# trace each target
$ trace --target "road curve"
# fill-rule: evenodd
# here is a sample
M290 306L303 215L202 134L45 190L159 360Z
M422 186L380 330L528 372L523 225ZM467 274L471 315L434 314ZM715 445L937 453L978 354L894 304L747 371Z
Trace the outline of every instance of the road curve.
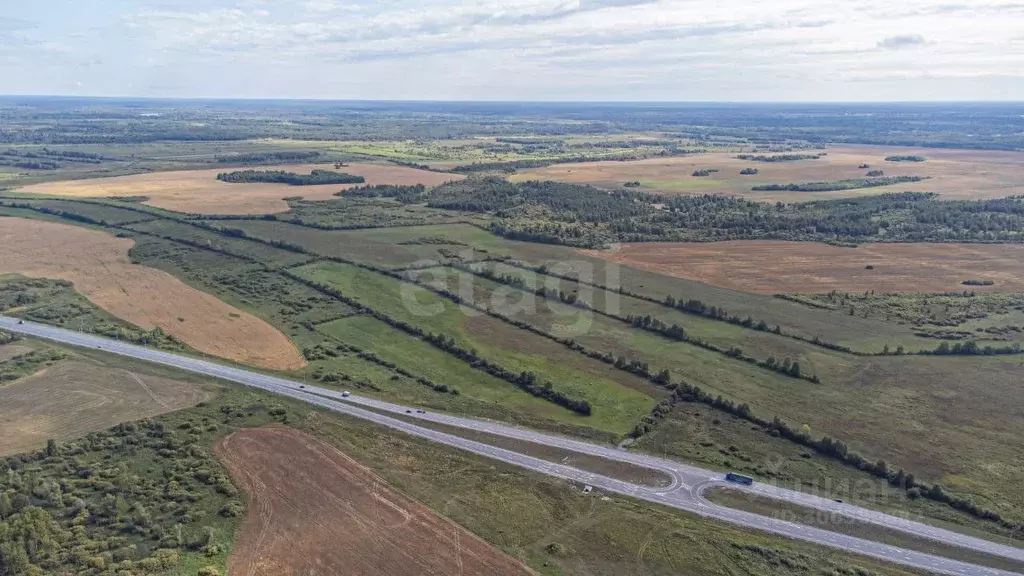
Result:
M718 473L656 457L624 451L493 422L432 413L412 414L416 418L548 445L663 471L673 478L672 486L664 488L643 486L596 474L427 428L382 414L378 411L406 414L408 408L361 397L342 398L339 392L193 358L150 349L100 337L0 316L0 329L86 348L95 349L222 379L271 392L379 424L415 436L545 474L593 486L603 490L663 505L741 526L831 547L910 567L953 576L1012 576L1018 573L966 563L716 505L709 503L701 495L706 488L725 484ZM766 496L834 512L934 540L1024 562L1024 550L972 537L861 508L788 490L755 484L747 490ZM359 404L379 411L364 410Z

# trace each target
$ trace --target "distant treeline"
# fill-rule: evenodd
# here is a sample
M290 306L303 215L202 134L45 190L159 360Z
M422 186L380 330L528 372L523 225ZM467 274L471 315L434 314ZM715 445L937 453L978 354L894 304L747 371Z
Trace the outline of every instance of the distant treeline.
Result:
M765 203L718 195L690 196L657 196L629 188L607 191L584 185L534 181L512 183L500 178L490 177L451 182L432 189L422 196L405 200L438 208L493 214L490 230L507 238L584 247L601 247L613 242L682 241L715 241L745 239L771 239L851 243L878 241L895 242L1024 242L1024 197L987 200L941 200L937 195L917 192L888 193L860 198L794 203ZM871 179L875 186L892 184L891 180Z
M280 183L295 186L364 183L365 177L325 170L313 170L309 175L276 170L263 171L257 170L244 170L227 173L220 173L216 175L217 180L230 183Z
M886 156L885 160L891 162L925 162L926 158L922 156L916 155L894 155L890 156Z
M849 179L829 182L795 183L781 185L777 184L760 185L752 187L751 191L779 191L816 192L839 191L886 186L914 182L919 182L926 179L926 177L912 176L892 176L894 177Z
M741 154L736 156L737 159L759 162L772 163L819 159L820 155L810 154L790 154L768 155L761 155Z
M259 164L283 162L312 161L318 159L322 153L316 151L284 151L280 152L246 153L218 156L216 158L217 162L223 163Z

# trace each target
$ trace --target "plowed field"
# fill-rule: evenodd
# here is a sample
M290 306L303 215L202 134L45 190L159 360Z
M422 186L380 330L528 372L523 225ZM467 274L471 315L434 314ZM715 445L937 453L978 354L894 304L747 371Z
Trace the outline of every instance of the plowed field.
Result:
M229 574L240 576L324 575L367 576L479 575L483 576L530 575L534 573L459 526L390 488L383 480L325 442L284 426L236 431L216 446L216 454L226 463L233 477L250 495L249 512L229 562Z
M145 196L149 198L146 204L174 211L205 214L257 214L283 212L290 208L282 198L300 196L308 200L330 200L338 191L358 185L333 184L329 185L299 186L267 183L225 183L216 179L217 173L234 171L239 168L223 168L214 170L169 171L116 177L42 183L19 188L18 192L77 197L110 197ZM392 165L372 164L351 164L339 169L329 164L315 165L261 166L252 168L259 170L283 170L298 173L308 173L313 169L336 170L365 177L367 185L383 184L436 186L450 180L461 179L461 176Z
M967 289L981 291L1024 291L1024 245L944 244L865 244L853 249L808 242L760 241L730 241L709 243L650 243L622 244L617 251L585 251L585 253L625 265L742 291L758 293L851 291L908 292L947 292ZM992 280L993 286L964 286L966 280Z
M0 274L15 273L30 277L70 280L77 291L114 316L146 329L159 327L199 351L259 367L274 369L294 369L305 365L304 359L287 337L268 323L188 285L162 271L130 263L127 253L135 241L116 237L105 232L70 225L2 216L0 220Z

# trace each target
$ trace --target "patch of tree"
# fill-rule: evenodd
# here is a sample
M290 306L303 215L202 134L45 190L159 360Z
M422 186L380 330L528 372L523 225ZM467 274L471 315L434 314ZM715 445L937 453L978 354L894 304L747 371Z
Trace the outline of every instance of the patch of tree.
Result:
M742 175L755 175L759 174L759 169L753 168L745 168L740 171L741 176Z
M868 177L880 177L884 176L884 171L880 170L872 170L866 173L867 178Z
M409 185L391 185L381 184L356 187L341 191L336 194L338 196L350 196L368 198L391 198L406 204L421 202L427 188L423 184Z
M840 191L884 186L923 181L928 177L910 176L895 176L881 178L863 179L850 179L826 182L796 183L784 184L770 184L751 187L751 191L779 191L812 192Z
M871 165L864 163L858 166L859 169L869 169Z
M759 162L770 163L798 161L819 159L821 155L813 154L789 154L767 155L761 155L741 154L736 156L737 159Z
M641 185L640 181L636 180L632 181L624 182L623 186L627 188L633 188L640 187Z
M459 174L469 174L483 172L502 172L511 174L521 169L543 168L557 163L553 160L516 160L514 161L476 162L466 165L460 165L451 169L451 172Z
M287 420L286 410L278 406L223 406L217 416L212 407L203 415L127 423L66 443L49 440L44 449L0 459L0 575L75 574L86 576L113 574L161 574L178 571L187 558L222 556L227 551L215 542L217 519L240 517L246 510L228 474L206 446L224 420L241 426L258 413L260 421L255 424Z
M964 343L957 342L952 345L944 341L939 344L932 352L923 351L919 353L924 354L929 354L938 356L955 355L975 356L980 355L988 356L995 355L1015 355L1021 353L1021 343L1015 343L1010 345L997 347L990 345L981 346L976 341L971 341Z
M991 280L984 280L970 279L962 282L963 285L972 286L992 286L996 283Z
M713 169L701 169L695 170L692 174L693 177L706 177L718 172L720 170L711 168Z
M918 155L892 155L886 157L884 161L893 162L914 162L918 163L927 161L925 157Z
M0 330L0 345L4 345L19 341L22 337L18 334Z
M227 173L217 173L216 180L231 183L279 183L294 186L365 183L365 177L344 173L317 169L308 174L298 174L290 172L277 170L266 171L254 170L246 170Z
M248 164L287 163L309 161L314 161L321 156L321 152L315 151L280 151L280 152L246 153L216 156L217 163Z

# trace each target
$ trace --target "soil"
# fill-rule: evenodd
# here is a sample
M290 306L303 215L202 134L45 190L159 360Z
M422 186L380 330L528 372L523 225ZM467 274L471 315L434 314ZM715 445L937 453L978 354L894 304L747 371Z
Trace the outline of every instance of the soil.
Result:
M606 259L620 264L742 291L760 293L851 291L908 292L989 291L1024 291L1024 245L1010 245L898 243L865 244L855 248L846 248L811 242L761 241L729 241L709 243L647 243L621 244L618 251L583 251L589 255ZM968 280L992 280L993 286L967 286L962 283Z
M45 446L48 439L65 440L79 438L90 432L103 430L122 422L139 420L192 406L208 399L212 393L194 384L113 368L92 360L77 359L65 361L0 388L0 455L15 454Z
M70 225L17 218L0 217L0 274L15 273L30 277L67 280L90 301L114 316L147 330L158 327L199 351L261 368L285 370L301 368L306 362L290 340L273 326L206 293L191 287L163 271L130 263L127 253L135 241L116 237L105 232Z
M51 182L26 186L16 191L20 192L75 197L119 197L144 196L149 198L145 204L180 212L204 214L258 214L283 212L290 209L283 198L302 197L308 200L330 200L338 191L360 185L356 184L344 185L339 184L304 186L264 183L225 183L216 179L217 173L236 170L240 168L223 168L211 170L168 171L126 176L80 180ZM364 176L368 185L385 184L404 185L421 184L435 186L445 182L465 178L461 176L386 164L353 163L337 169L332 164L310 165L260 166L251 168L259 170L283 170L298 173L308 173L313 169L339 170L345 173Z
M935 192L945 197L959 199L1000 198L1024 193L1024 152L979 151L875 146L845 146L826 149L827 155L815 160L768 163L735 159L736 154L723 152L625 162L612 161L554 165L544 168L521 171L513 180L552 180L589 184L604 188L623 190L624 182L640 180L641 186L635 190L677 195L686 194L717 194L741 196L755 200L793 202L872 195L888 192L914 191ZM869 170L882 170L886 176L914 176L931 177L925 181L882 187L834 192L755 192L750 189L756 185L817 182L864 178ZM883 159L891 155L920 155L927 158L927 162L888 162ZM694 177L691 173L700 168L716 168L720 171L707 177ZM744 168L757 168L760 174L746 176L738 174ZM868 163L868 170L858 167Z
M515 559L505 555L459 526L393 489L382 479L330 445L297 430L281 427L239 430L218 443L214 451L228 467L234 480L250 495L249 512L228 563L228 574L243 576L320 575L373 576L468 575L528 575L535 574Z

